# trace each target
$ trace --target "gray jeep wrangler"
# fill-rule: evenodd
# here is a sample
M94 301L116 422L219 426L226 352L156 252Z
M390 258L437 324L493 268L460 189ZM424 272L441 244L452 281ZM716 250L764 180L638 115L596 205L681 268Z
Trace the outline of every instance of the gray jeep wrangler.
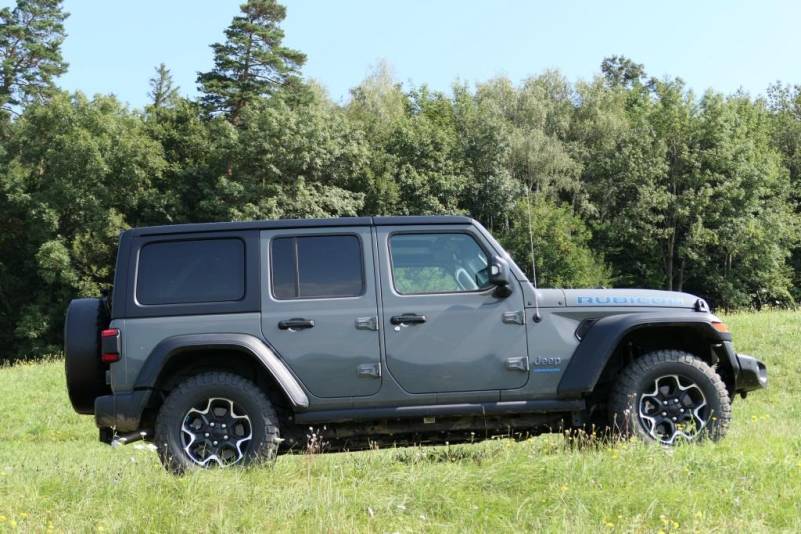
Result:
M65 340L67 389L75 411L94 415L103 443L124 443L143 438L154 441L163 464L171 470L250 463L307 446L311 434L329 450L356 450L376 442L398 444L475 441L496 435L527 436L546 431L585 429L631 435L665 445L723 436L731 417L731 398L767 386L767 372L763 362L735 352L728 329L699 298L683 293L627 289L537 289L482 225L466 217L367 217L330 219L194 224L132 229L121 234L112 295L72 300L66 313Z

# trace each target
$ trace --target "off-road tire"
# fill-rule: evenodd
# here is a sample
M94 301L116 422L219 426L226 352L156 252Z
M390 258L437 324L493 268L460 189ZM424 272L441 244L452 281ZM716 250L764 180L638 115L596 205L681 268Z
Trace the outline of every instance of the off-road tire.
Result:
M731 402L724 382L714 369L701 359L687 352L676 350L659 350L645 355L633 361L621 372L612 388L609 403L610 424L617 435L624 438L635 435L646 442L657 442L667 445L672 445L677 443L668 443L656 438L646 427L649 422L643 422L640 416L641 403L643 398L660 377L678 376L690 383L694 383L702 393L709 408L706 425L692 438L693 442L705 439L718 440L725 436L731 417Z
M243 453L243 458L234 465L250 465L272 460L276 457L280 440L278 416L272 404L261 390L253 382L233 373L225 372L207 372L188 378L173 389L159 410L156 420L154 438L160 460L166 469L177 474L202 467L193 461L184 449L182 426L188 411L212 398L230 399L249 417L252 433L252 437Z

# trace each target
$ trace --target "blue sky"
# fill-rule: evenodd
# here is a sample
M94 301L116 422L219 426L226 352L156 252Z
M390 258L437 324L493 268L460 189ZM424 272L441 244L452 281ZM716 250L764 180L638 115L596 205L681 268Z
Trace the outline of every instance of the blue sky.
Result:
M741 88L758 95L774 80L801 84L801 30L801 1L676 1L665 3L636 1L604 2L474 0L284 0L289 13L284 25L287 44L309 55L304 74L321 82L337 102L346 100L349 88L360 82L379 59L388 61L400 81L447 90L456 78L472 83L503 74L515 82L548 68L558 68L571 80L592 78L604 56L622 53L644 64L651 75L679 75L698 92L710 87L729 94ZM147 102L148 80L157 64L165 61L185 95L195 95L195 74L212 66L209 44L223 39L223 31L238 10L239 0L65 0L65 9L71 13L66 25L69 35L62 49L71 69L59 82L62 87L89 93L113 93L137 108ZM0 0L0 5L13 5L13 0Z

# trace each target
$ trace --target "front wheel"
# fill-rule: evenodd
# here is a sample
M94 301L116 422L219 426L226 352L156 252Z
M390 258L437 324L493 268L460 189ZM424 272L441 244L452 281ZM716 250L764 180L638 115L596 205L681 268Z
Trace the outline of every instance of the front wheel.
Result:
M706 363L692 354L675 350L663 350L647 354L629 364L621 373L613 387L609 405L610 419L613 428L623 436L635 435L646 441L672 446L682 442L698 441L707 437L714 440L720 439L725 435L731 416L731 401L721 377Z
M155 431L155 441L162 464L170 471L181 473L189 469L241 465L272 459L276 456L279 442L278 418L271 403L260 389L250 381L235 374L223 372L210 372L194 376L179 384L170 394L162 406L157 417Z

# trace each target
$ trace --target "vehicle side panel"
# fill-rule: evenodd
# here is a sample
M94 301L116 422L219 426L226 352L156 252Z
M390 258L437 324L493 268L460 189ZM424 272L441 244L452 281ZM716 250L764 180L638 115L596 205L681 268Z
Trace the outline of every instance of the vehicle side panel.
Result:
M473 225L444 227L433 225L423 225L412 227L381 227L377 229L384 318L382 325L389 374L408 392L418 394L434 393L451 402L497 398L498 390L521 387L529 379L526 370L510 368L507 360L525 360L527 353L525 325L504 319L505 314L524 313L523 292L514 279L513 293L505 298L495 298L493 289L464 292L417 294L402 294L395 289L389 240L396 234L434 234L463 233L473 237L484 250L492 253L492 248ZM411 313L425 315L425 323L393 325L392 317Z
M531 363L531 380L525 387L501 392L501 400L516 400L537 398L576 397L590 390L620 340L627 331L639 325L681 323L700 325L707 324L712 319L711 315L684 308L634 307L625 308L599 307L559 307L540 307L539 312L542 319L538 322L531 320L527 323L529 346L529 359ZM602 319L609 323L619 324L619 329L604 329L603 334L585 335L582 342L576 337L576 330L584 319ZM567 381L559 388L569 367L572 373L587 378L588 382L582 387L567 387ZM581 362L570 363L577 354ZM533 308L527 308L528 315L533 315Z
M239 333L252 335L262 339L260 313L245 313L241 314L223 314L150 318L121 319L113 320L110 327L121 329L122 357L119 362L111 364L112 389L115 393L131 391L138 376L146 360L157 345L168 337L187 334Z
M378 325L378 311L371 229L367 227L283 230L263 231L261 239L262 257L261 326L263 334L313 395L322 398L342 398L374 395L381 388L380 351ZM278 299L272 287L273 277L268 275L271 265L272 242L277 239L327 237L358 238L363 269L363 286L360 295L344 297ZM279 323L294 318L300 318L313 321L314 327L303 329L281 329Z

